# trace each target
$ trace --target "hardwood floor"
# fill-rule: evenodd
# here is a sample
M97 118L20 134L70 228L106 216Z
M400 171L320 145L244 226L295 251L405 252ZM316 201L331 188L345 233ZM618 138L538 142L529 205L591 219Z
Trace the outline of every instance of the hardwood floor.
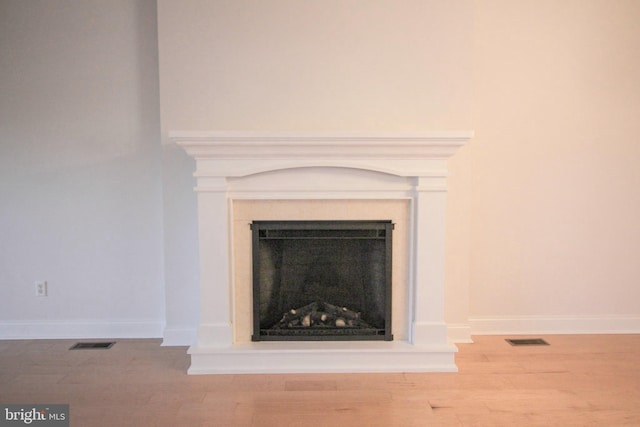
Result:
M431 426L640 426L640 335L542 335L551 345L536 347L512 347L500 336L474 336L475 344L461 344L457 356L459 373L247 375L187 376L186 372L189 361L185 347L160 347L160 340L120 340L109 350L68 350L75 340L0 341L0 404L19 403L70 404L71 427L113 426Z

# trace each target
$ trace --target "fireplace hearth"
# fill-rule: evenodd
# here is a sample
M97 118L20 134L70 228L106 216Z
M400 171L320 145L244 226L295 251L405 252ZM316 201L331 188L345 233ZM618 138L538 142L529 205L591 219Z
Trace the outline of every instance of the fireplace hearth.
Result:
M254 324L253 341L316 340L392 340L391 315L392 222L386 221L255 221L251 224L253 253L253 314Z

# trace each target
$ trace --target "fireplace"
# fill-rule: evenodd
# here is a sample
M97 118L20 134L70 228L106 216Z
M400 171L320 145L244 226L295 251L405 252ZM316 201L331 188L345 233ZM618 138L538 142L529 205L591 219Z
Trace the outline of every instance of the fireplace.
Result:
M454 359L456 347L447 340L447 327L444 316L444 263L447 159L471 138L471 132L435 132L404 134L241 132L170 132L170 139L183 147L196 161L200 266L200 318L196 341L189 349L191 359L190 374L317 372L449 372L457 370ZM366 331L355 332L358 339L335 338L345 333L333 328L331 340L299 339L305 332L297 332L298 337L272 340L272 332L262 333L261 329L270 329L291 311L307 310L302 319L290 317L293 329L295 322L312 322L305 314L322 317L343 309L362 317L369 307L352 296L337 302L320 292L313 300L294 302L292 308L282 304L267 320L251 308L252 276L258 275L244 259L251 259L251 236L250 223L257 231L270 224L262 221L329 221L376 220L383 217L394 225L393 255L385 260L393 264L392 297L382 303L391 306L391 317L385 314L384 329L379 321L380 311L365 323L377 330L374 341ZM329 281L345 279L334 272L337 259L320 254L332 251L326 246L317 253L318 269L306 268L301 280L311 283L314 275L322 277L316 288L323 288ZM406 208L406 221L384 214L386 203L398 203ZM248 203L260 208L249 217L240 219L238 207ZM353 218L350 207L365 203L370 210ZM258 293L270 294L274 289L264 290L259 282ZM279 301L267 299L263 305L279 305ZM373 249L367 256L378 257L381 251ZM276 243L268 250L278 254ZM284 231L295 234L301 230Z
M380 221L256 221L252 222L253 298L253 341L392 340L391 316L392 280L392 235L393 225L390 220Z

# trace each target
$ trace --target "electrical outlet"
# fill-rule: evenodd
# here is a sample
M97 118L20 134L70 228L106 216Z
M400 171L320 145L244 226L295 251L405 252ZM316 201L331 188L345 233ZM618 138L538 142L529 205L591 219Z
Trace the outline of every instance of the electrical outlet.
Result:
M45 281L36 281L35 284L36 296L41 297L46 297L47 295L47 282Z

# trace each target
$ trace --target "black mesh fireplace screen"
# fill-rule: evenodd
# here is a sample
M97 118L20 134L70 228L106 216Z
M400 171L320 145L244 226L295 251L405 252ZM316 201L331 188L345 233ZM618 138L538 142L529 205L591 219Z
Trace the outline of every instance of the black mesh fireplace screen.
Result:
M252 226L253 274L253 340L392 340L391 327L391 253L393 224L389 221L253 221Z

